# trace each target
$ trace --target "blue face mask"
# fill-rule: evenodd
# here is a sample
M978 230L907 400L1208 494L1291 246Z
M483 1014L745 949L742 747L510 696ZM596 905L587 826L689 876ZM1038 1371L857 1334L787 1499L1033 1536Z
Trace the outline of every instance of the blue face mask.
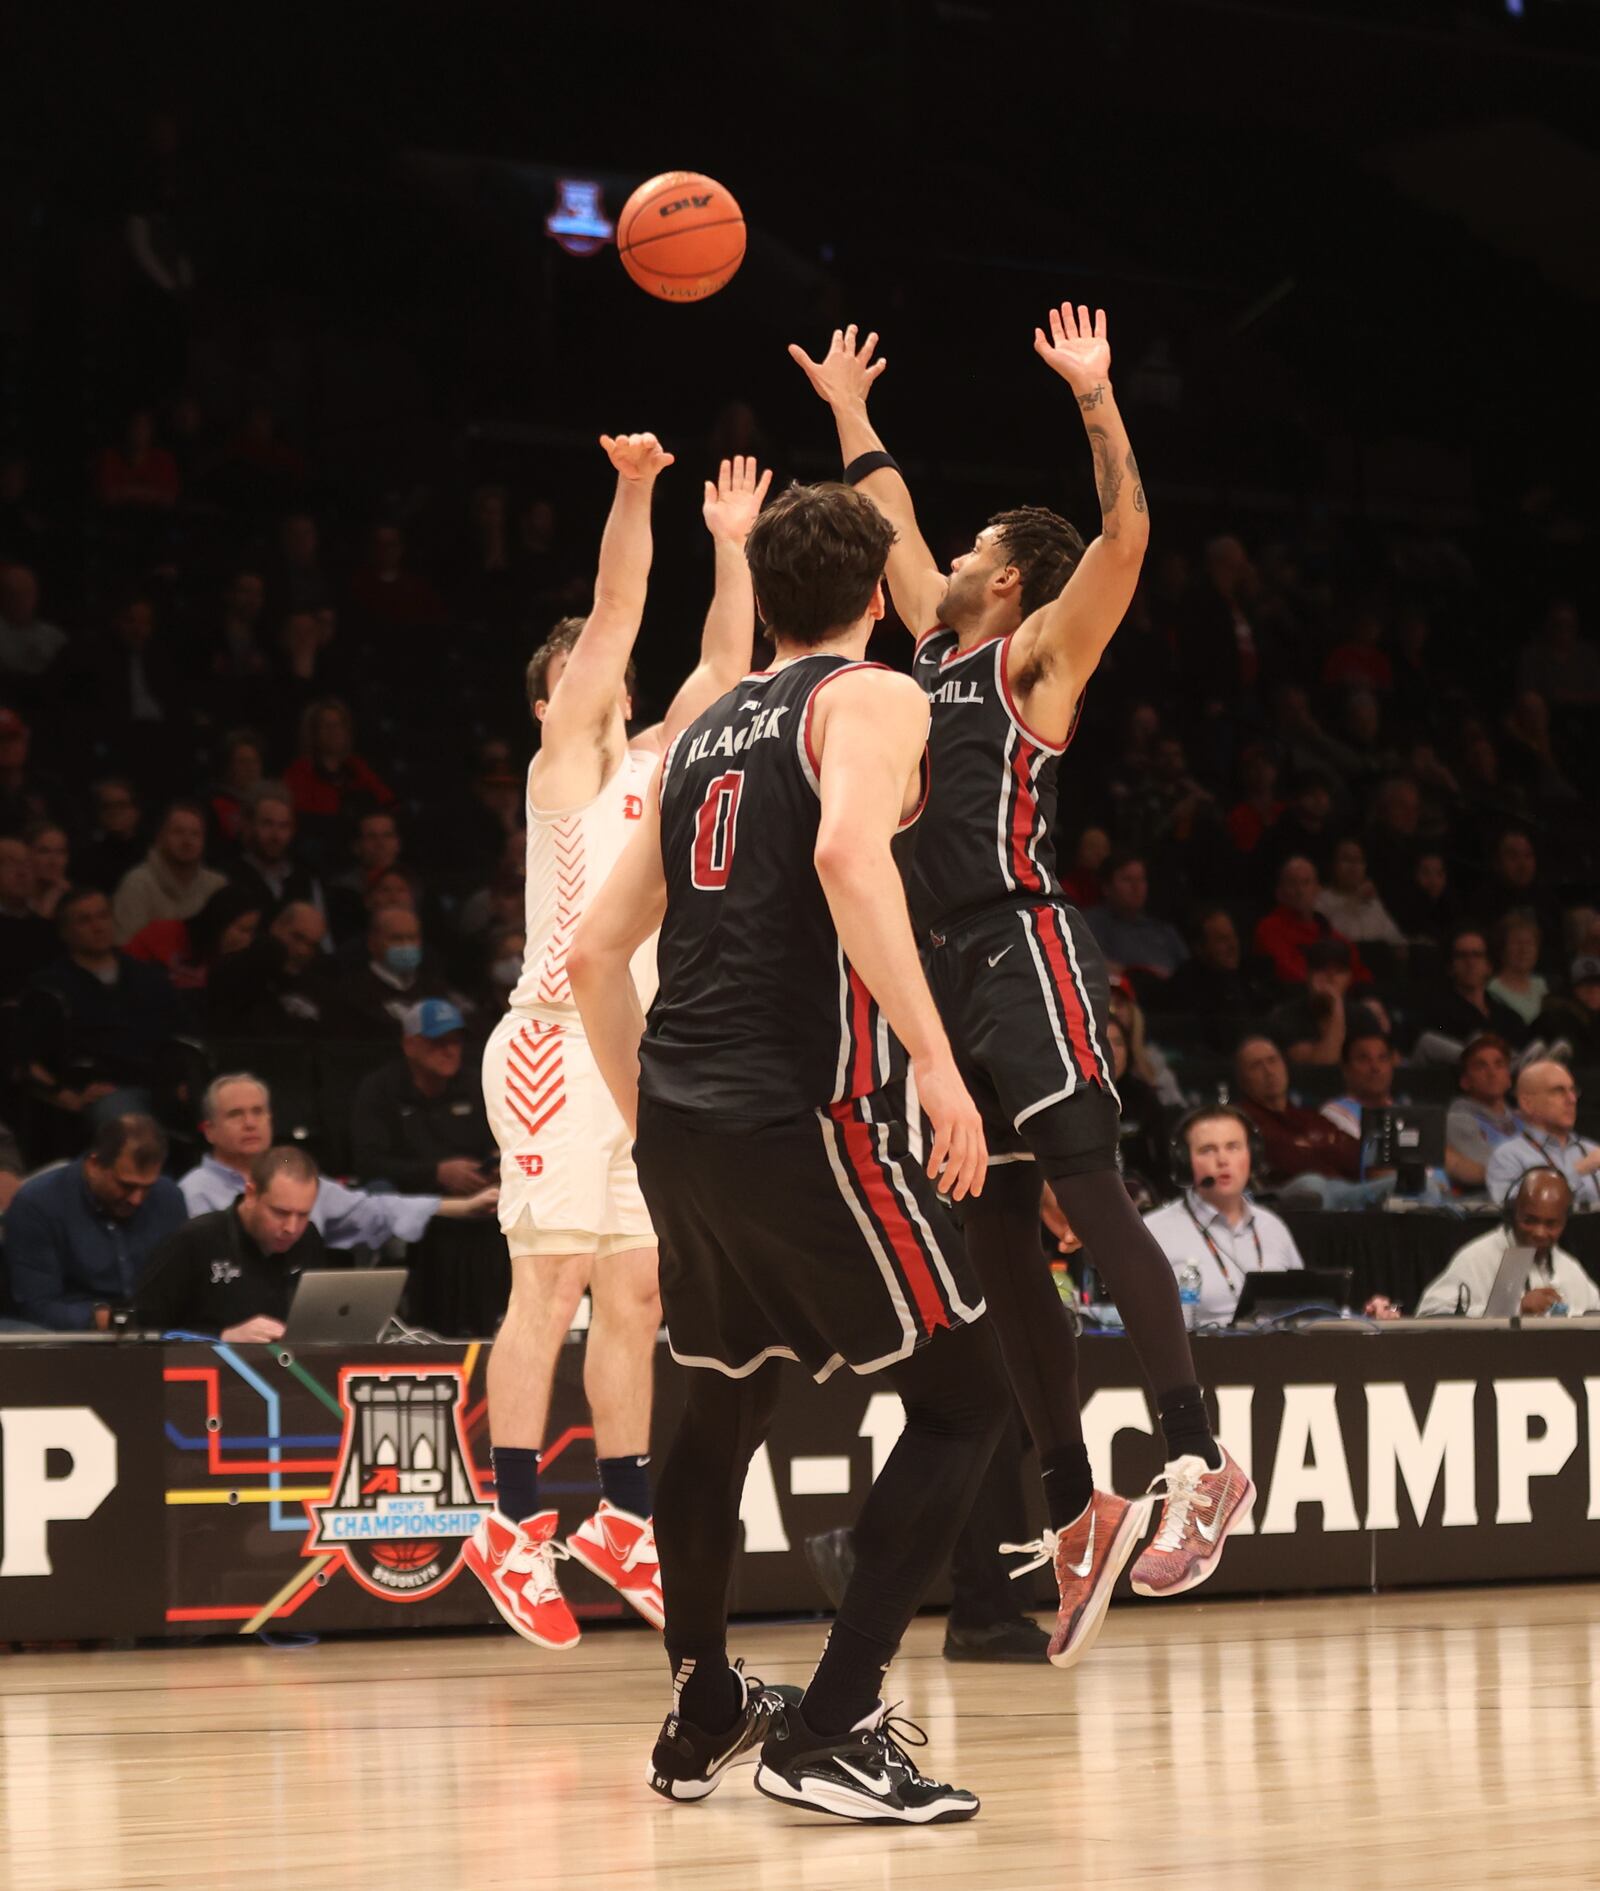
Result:
M423 955L421 944L391 944L385 948L384 962L388 970L400 977L412 975L419 969Z

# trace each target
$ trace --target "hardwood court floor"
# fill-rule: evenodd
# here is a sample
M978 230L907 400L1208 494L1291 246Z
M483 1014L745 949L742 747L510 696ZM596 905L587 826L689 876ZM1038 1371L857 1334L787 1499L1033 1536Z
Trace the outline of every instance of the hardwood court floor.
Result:
M349 1641L296 1651L246 1646L0 1659L0 1879L4 1891L187 1891L597 1886L609 1891L827 1891L833 1887L1227 1887L1229 1891L1600 1885L1600 1586L1116 1609L1091 1660L1077 1672L945 1665L937 1620L919 1622L890 1681L931 1735L930 1771L981 1792L984 1809L972 1824L923 1830L865 1828L794 1813L755 1794L741 1769L703 1806L669 1806L642 1786L644 1760L667 1700L658 1643L646 1630L594 1630L572 1656L544 1656L508 1635ZM766 1678L804 1680L821 1635L812 1625L749 1629L736 1644Z

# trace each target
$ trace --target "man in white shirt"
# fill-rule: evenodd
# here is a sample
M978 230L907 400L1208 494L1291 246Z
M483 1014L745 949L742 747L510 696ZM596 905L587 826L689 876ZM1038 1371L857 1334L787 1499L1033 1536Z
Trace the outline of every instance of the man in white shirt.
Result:
M1572 1191L1574 1204L1581 1208L1600 1208L1600 1148L1575 1134L1578 1094L1575 1078L1566 1066L1548 1058L1526 1065L1517 1079L1518 1132L1494 1149L1487 1165L1486 1188L1492 1202L1503 1203L1521 1175L1538 1166L1554 1167L1565 1177Z
M1546 1165L1527 1170L1516 1187L1507 1224L1464 1245L1452 1258L1444 1272L1426 1288L1416 1309L1417 1317L1456 1314L1481 1317L1509 1245L1534 1250L1519 1306L1522 1316L1547 1316L1559 1311L1579 1315L1600 1310L1600 1288L1575 1258L1557 1245L1566 1228L1572 1205L1572 1192L1563 1174Z
M1242 1113L1223 1105L1198 1109L1180 1123L1174 1139L1175 1151L1186 1146L1188 1175L1183 1196L1146 1217L1150 1230L1178 1277L1192 1263L1201 1275L1197 1325L1228 1324L1233 1319L1246 1273L1299 1271L1305 1267L1289 1229L1278 1216L1248 1200L1246 1193L1251 1177L1250 1125Z
M202 1101L201 1127L212 1152L178 1182L191 1218L229 1207L244 1192L253 1162L273 1144L271 1097L266 1085L248 1072L220 1075L208 1088ZM499 1190L492 1185L465 1197L368 1193L320 1176L310 1219L329 1248L381 1247L394 1237L415 1244L436 1215L448 1219L487 1216L496 1205Z

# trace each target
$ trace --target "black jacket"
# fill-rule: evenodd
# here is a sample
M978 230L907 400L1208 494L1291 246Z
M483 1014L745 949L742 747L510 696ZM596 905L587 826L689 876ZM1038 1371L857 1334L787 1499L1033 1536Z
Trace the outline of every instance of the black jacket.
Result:
M478 1071L466 1064L441 1096L429 1098L417 1091L403 1057L368 1074L357 1088L349 1111L355 1172L366 1181L385 1180L402 1193L437 1194L437 1168L442 1161L461 1158L484 1163L493 1148Z
M198 1217L170 1235L157 1248L135 1296L138 1321L145 1329L213 1334L260 1315L285 1321L299 1273L327 1264L327 1250L315 1227L310 1225L297 1243L282 1255L266 1255L244 1230L237 1205Z

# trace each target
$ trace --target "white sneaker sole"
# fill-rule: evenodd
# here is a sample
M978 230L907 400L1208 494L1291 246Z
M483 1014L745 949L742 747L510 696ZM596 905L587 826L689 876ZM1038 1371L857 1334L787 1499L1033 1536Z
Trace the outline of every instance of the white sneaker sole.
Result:
M494 1578L486 1573L474 1551L470 1548L463 1556L463 1563L477 1578L504 1622L518 1636L532 1645L553 1652L568 1652L577 1646L582 1634L575 1636L569 1641L553 1641L539 1635L520 1619L513 1608L502 1595Z
M759 1761L759 1744L752 1744L721 1762L708 1778L699 1780L679 1780L658 1773L652 1763L646 1767L646 1783L658 1794L674 1801L691 1802L702 1800L714 1791L726 1773L737 1767L755 1764Z
M619 1585L602 1565L591 1557L581 1539L575 1535L566 1539L566 1546L570 1555L595 1577L612 1588L658 1631L664 1630L664 1611L651 1594L642 1596Z
M865 1791L853 1792L845 1787L818 1779L807 1779L797 1788L780 1774L762 1764L757 1769L754 1782L758 1790L769 1798L807 1810L860 1823L921 1825L964 1821L976 1815L980 1804L974 1799L957 1798L935 1799L923 1807L911 1809L889 1807Z
M1079 1623L1075 1636L1059 1653L1047 1656L1052 1665L1062 1670L1072 1668L1091 1650L1102 1628L1117 1581L1136 1549L1149 1523L1150 1505L1148 1498L1130 1503L1116 1534L1097 1589Z
M1170 1587L1155 1588L1140 1582L1136 1575L1130 1585L1136 1593L1150 1598L1163 1599L1188 1592L1202 1585L1212 1574L1220 1561L1229 1537L1252 1513L1258 1491L1251 1480L1244 1497L1218 1538L1209 1555L1182 1581Z

